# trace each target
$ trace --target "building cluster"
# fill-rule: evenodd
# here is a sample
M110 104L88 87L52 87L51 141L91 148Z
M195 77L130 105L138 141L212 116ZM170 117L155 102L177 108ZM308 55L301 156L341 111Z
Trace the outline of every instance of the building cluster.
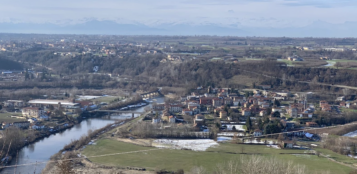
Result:
M40 99L31 100L27 102L21 100L8 100L3 103L4 109L9 109L21 112L23 116L12 116L17 118L26 119L26 121L6 122L1 123L3 129L13 126L20 128L28 128L39 129L46 128L44 125L46 122L51 121L53 117L58 117L57 113L63 116L77 116L83 112L83 111L96 109L98 106L93 103L94 102L89 101L85 101L65 100L56 100ZM58 111L56 114L54 111Z

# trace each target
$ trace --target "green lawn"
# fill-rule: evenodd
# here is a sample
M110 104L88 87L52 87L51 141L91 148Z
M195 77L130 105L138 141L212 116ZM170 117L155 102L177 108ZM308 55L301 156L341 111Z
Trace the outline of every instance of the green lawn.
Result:
M224 163L226 161L246 156L247 155L235 154L241 152L242 146L244 149L244 153L254 154L258 154L271 157L276 157L284 161L292 161L298 164L306 165L310 173L325 171L329 171L332 173L337 173L341 174L345 173L349 173L352 169L348 167L335 163L323 157L318 157L315 155L303 155L279 154L282 153L302 153L305 151L297 150L290 150L284 149L284 150L269 148L263 145L259 146L255 145L242 145L225 143L215 147L213 147L204 152L197 152L186 150L178 150L162 149L144 152L117 155L93 158L88 158L93 162L106 165L127 167L125 166L140 167L144 167L150 170L157 170L161 169L172 170L183 169L188 172L193 166L203 166L211 173L215 168L216 164ZM92 145L88 146L83 150L83 154L87 156L91 156L115 153L155 149L151 147L145 147L108 139L103 139L98 141L96 145Z
M117 96L104 96L106 97L102 97L98 98L92 100L94 101L98 101L101 102L110 103L114 101L114 100L122 97Z
M293 63L293 61L290 61L286 59L279 59L278 61L286 63L288 66L294 66Z
M355 109L345 108L341 107L340 110L343 112L357 112L357 110Z
M0 122L9 122L20 121L24 121L24 119L11 118L10 116L14 115L18 116L22 116L22 113L0 113Z

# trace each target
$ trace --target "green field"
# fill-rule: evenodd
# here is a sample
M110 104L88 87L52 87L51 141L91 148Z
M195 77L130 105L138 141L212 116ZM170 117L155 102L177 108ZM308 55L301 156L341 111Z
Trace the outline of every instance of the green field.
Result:
M117 96L104 96L106 97L102 97L98 98L92 100L94 101L98 101L101 102L110 103L114 101L114 100L122 97Z
M0 113L0 122L9 122L20 121L24 121L24 119L11 118L10 116L16 115L17 116L22 116L22 114L20 113L10 113L6 112L8 113Z
M341 107L340 110L344 112L357 112L357 110L355 109L345 108Z
M286 59L279 59L278 61L286 63L288 66L294 66L293 63L293 61L290 61Z
M302 155L280 154L281 153L304 153L304 151L298 150L284 150L269 148L263 145L259 146L255 145L241 145L224 143L216 147L213 147L204 152L198 152L186 150L179 150L161 149L150 151L124 154L102 157L91 158L90 156L134 151L156 149L152 147L145 147L108 139L103 139L98 141L96 145L92 145L88 146L83 150L83 154L89 157L92 162L112 166L119 166L124 167L128 166L135 167L143 167L149 170L158 170L162 169L171 170L183 169L187 171L191 170L193 166L202 166L210 172L214 171L216 165L234 159L246 156L242 154L234 154L241 152L242 146L244 149L244 153L262 155L272 157L276 157L284 161L292 161L298 164L305 165L308 169L310 173L325 171L329 171L332 173L337 173L341 174L350 172L352 168L333 162L323 157L318 157L315 155ZM343 155L333 154L342 159L347 160L347 159L340 157Z

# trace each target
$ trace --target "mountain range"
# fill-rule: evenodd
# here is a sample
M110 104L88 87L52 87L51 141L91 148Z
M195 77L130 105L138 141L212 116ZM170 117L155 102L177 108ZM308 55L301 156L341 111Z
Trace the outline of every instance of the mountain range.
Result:
M0 23L0 33L27 33L50 34L92 34L115 35L207 35L230 36L255 36L278 37L286 36L287 37L357 37L357 22L347 22L340 24L333 24L322 21L316 21L304 27L287 27L283 28L265 27L251 27L239 25L223 25L211 23L194 24L184 23L164 23L150 26L138 23L119 23L112 21L104 21L92 20L83 23L63 25L48 23L13 23L9 22L5 23Z

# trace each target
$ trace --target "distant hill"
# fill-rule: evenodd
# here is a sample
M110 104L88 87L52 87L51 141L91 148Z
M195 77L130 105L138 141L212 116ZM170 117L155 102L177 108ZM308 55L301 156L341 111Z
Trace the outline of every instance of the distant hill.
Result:
M22 64L11 60L5 59L0 57L0 70L23 70L23 66Z
M140 23L123 24L112 21L104 21L92 20L84 23L63 25L58 25L50 23L43 23L39 24L31 23L0 23L0 33L27 33L50 34L95 34L118 35L207 35L230 36L254 36L277 37L284 37L282 36L291 37L357 37L357 22L347 22L339 24L333 24L322 21L316 21L303 27L294 27L288 26L284 28L268 27L250 27L239 25L233 25L227 26L211 23L194 24L184 23L171 23L152 25L148 26Z

